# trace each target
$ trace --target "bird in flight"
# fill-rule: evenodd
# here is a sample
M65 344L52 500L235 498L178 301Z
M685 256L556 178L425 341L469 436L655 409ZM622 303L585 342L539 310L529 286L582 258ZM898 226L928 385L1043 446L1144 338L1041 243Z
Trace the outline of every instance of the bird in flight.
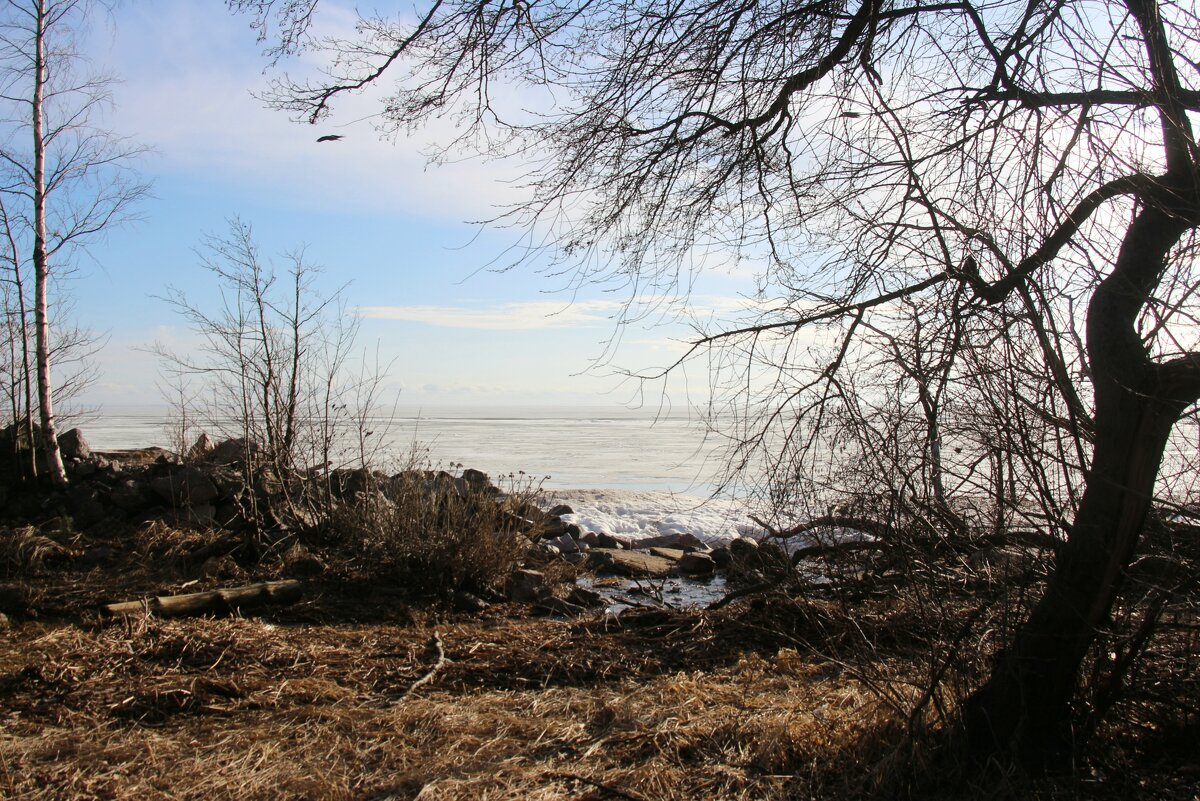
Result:
M340 140L344 138L344 135L333 134L329 134L318 137L316 141L319 143L326 142L332 142Z

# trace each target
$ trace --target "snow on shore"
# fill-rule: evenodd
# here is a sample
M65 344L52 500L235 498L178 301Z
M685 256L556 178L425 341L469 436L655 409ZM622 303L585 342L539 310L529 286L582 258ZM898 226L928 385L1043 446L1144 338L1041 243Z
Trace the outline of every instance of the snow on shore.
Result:
M726 499L707 499L700 496L653 490L551 490L539 501L545 509L563 503L571 507L575 514L562 516L564 521L577 524L585 531L604 532L620 537L639 539L677 533L689 533L714 546L725 543L738 536L759 536L763 530L748 519L748 509L739 502Z

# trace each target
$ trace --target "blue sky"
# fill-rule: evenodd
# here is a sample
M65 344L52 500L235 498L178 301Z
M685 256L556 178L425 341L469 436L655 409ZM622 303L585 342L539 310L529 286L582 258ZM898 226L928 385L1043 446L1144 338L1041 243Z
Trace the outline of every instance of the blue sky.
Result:
M444 122L401 142L382 141L365 118L376 109L370 96L344 102L330 120L316 127L291 122L283 113L266 110L250 93L266 85L266 63L245 18L232 17L218 0L157 0L153 3L123 2L93 25L86 45L94 65L117 76L109 128L152 149L140 163L153 195L138 206L139 221L120 227L92 246L69 290L78 300L75 321L108 334L108 343L98 358L102 379L83 401L100 406L156 402L157 360L142 349L158 340L187 349L188 332L166 304L153 298L172 284L198 300L216 296L195 252L205 234L222 234L233 215L251 224L265 254L305 247L309 262L322 265L327 288L348 282L347 299L363 318L360 341L393 363L391 378L406 405L546 403L618 404L629 400L636 388L613 377L611 368L587 369L593 360L604 355L622 297L591 286L575 295L561 293L561 282L538 274L536 262L499 275L486 268L513 239L513 232L482 230L469 222L494 216L497 206L515 197L511 181L521 174L521 165L468 161L430 167L423 152L450 128ZM690 329L678 324L634 326L624 331L612 364L639 370L672 361ZM739 291L752 289L748 279L711 275L694 299L702 312L735 308ZM693 398L706 385L702 371L688 377ZM684 402L683 374L672 385L673 402ZM324 133L344 134L342 142L317 144L314 139ZM353 17L332 5L334 19L346 24Z

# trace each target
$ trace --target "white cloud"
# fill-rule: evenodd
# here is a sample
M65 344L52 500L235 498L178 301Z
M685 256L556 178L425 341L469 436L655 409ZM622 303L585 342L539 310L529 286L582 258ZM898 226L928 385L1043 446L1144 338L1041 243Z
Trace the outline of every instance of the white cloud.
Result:
M419 305L397 306L358 306L355 311L360 318L417 322L442 327L508 331L603 325L612 325L624 304L617 301L578 301L573 303L546 300L504 303L471 307L463 306Z
M119 19L111 54L123 82L115 88L116 107L108 124L115 130L135 133L139 142L153 148L158 156L149 166L171 173L270 191L318 208L406 213L457 221L494 217L497 208L514 199L514 183L524 171L517 165L470 160L444 164L431 171L423 151L429 143L448 141L459 133L450 121L435 121L416 138L382 142L369 118L379 111L382 89L339 99L334 117L316 127L292 122L285 113L267 109L253 95L269 88L269 76L244 18L232 19L220 3L203 10L191 4L166 4L145 14L132 7ZM330 132L345 135L344 141L317 144L316 137Z

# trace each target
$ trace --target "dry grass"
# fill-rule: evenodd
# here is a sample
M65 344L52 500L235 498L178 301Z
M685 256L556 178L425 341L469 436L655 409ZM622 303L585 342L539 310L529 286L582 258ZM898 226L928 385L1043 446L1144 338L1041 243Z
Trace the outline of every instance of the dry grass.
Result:
M683 629L662 629L668 621L652 616L650 625L628 628L547 621L486 621L440 626L450 662L431 686L398 700L423 671L422 649L431 629L375 626L283 627L249 619L154 621L91 628L28 625L0 635L0 796L19 798L284 798L376 799L785 798L801 775L812 791L863 772L863 735L880 731L888 716L862 687L787 648L768 656L722 648L726 663L707 670L672 670L676 658L652 659L637 647L654 640L662 651L683 643ZM689 631L710 646L712 635Z

